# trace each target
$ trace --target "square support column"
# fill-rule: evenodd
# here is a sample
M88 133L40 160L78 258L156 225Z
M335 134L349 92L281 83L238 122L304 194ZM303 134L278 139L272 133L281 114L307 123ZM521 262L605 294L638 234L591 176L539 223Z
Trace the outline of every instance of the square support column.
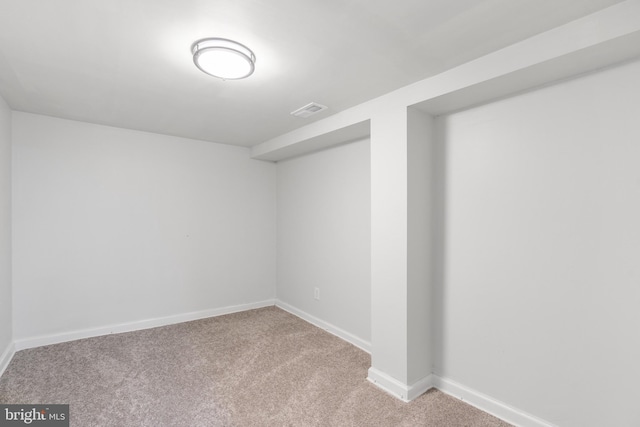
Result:
M388 392L406 401L412 400L431 387L432 347L432 258L433 164L433 117L411 108L399 108L373 116L371 124L371 190L372 300L371 345L372 365L369 371L368 379Z

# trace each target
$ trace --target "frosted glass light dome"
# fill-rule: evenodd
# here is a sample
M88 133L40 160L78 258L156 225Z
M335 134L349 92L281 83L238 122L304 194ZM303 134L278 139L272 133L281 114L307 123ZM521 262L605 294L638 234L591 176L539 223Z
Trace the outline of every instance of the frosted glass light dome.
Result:
M254 72L256 58L253 52L247 47L239 43L232 40L221 38L205 38L197 41L192 44L191 49L194 63L201 71L212 76L225 80L233 80L246 78Z

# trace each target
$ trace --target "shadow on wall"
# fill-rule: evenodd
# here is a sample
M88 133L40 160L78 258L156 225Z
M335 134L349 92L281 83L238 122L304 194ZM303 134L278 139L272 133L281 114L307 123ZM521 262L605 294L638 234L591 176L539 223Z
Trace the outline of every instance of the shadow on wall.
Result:
M434 121L435 129L433 156L434 173L432 186L435 208L432 225L433 229L432 249L433 259L433 275L432 279L433 291L432 311L433 315L432 334L434 342L432 372L440 377L446 370L444 364L446 360L446 351L443 333L446 329L444 311L446 296L446 275L446 217L447 159L446 140L446 127L442 117L436 117Z

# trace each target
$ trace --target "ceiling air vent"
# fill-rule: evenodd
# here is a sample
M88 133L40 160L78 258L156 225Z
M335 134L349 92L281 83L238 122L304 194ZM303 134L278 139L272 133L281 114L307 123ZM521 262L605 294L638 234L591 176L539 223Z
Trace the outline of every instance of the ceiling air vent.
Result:
M325 106L314 102L312 102L290 113L292 115L297 117L306 118L312 115L329 108Z

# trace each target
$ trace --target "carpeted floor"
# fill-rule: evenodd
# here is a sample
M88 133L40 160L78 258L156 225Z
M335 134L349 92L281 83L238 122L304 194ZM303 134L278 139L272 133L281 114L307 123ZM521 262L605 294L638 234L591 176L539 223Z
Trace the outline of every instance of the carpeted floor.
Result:
M17 353L0 380L0 403L69 403L71 426L168 426L442 426L493 427L510 425L434 389L408 404L404 403L384 393L366 380L370 359L369 355L344 341L278 308L270 307L261 309L135 332L104 336L26 350Z

